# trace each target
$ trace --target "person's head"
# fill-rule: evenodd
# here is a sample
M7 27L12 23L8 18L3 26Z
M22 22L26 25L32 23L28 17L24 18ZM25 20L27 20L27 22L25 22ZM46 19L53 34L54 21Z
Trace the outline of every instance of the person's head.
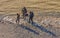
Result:
M19 15L18 12L17 15Z
M22 10L26 9L26 7L22 7Z
M30 11L30 14L34 12Z
M27 7L22 7L25 8Z

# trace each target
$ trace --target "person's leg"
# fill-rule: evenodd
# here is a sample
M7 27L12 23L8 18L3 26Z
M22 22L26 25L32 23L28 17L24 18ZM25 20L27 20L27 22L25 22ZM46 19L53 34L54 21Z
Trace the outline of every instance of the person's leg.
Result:
M29 22L30 24L30 20L31 20L29 17Z
M16 21L17 24L19 24L19 18L17 18Z
M27 14L25 12L24 19L25 21L27 17Z
M23 14L23 18L25 21L25 14Z
M33 23L33 16L31 19L32 25Z
M19 18L17 23L19 24L20 21Z
M19 25L19 21L18 19L18 23Z
M16 18L16 22L17 24L17 20Z
M22 16L23 16L24 19L24 12Z

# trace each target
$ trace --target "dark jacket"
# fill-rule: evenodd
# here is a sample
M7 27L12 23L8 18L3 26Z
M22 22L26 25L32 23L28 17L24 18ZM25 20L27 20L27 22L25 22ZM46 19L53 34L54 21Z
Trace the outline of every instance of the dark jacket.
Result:
M30 18L33 18L34 17L34 13L32 12L30 12Z
M27 9L24 7L22 10L23 13L27 13Z

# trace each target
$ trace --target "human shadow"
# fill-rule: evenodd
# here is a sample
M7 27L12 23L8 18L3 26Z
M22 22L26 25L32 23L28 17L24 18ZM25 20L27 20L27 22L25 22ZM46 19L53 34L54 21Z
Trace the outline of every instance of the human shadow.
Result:
M24 24L15 24L11 22L7 21L7 23L15 25L17 25L15 29L19 27L20 27L29 31L34 33L35 34L39 35L39 33L32 29L28 27L23 25Z
M33 24L28 22L27 20L26 20L28 23L40 29L41 30L54 36L56 36L56 34L48 30L44 27L43 26L38 24L35 22L33 22ZM34 33L38 35L39 35L39 33L23 25L17 25L23 28L24 29L29 30L29 31ZM9 16L7 15L6 15L1 18L1 19L5 17L5 16ZM11 23L13 24L14 23L10 22ZM15 15L15 14L14 13L14 15Z
M34 33L35 34L39 35L39 33L34 30L32 30L32 29L28 27L23 25L23 24L20 25L19 23L17 27L20 27L29 31Z
M56 34L48 30L43 26L39 24L38 24L35 22L32 23L34 24L28 22L30 21L26 20L24 20L26 21L30 24L36 27L45 32L50 34L51 35L56 36Z

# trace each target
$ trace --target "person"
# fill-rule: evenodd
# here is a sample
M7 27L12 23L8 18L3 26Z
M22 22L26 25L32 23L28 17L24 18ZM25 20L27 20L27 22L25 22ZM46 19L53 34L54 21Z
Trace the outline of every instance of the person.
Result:
M25 19L27 14L27 11L26 7L23 7L22 12L24 20Z
M20 20L20 16L17 12L17 16L16 23L18 23L19 25Z
M31 21L33 25L33 20L34 14L31 10L30 12L29 19L29 24Z

